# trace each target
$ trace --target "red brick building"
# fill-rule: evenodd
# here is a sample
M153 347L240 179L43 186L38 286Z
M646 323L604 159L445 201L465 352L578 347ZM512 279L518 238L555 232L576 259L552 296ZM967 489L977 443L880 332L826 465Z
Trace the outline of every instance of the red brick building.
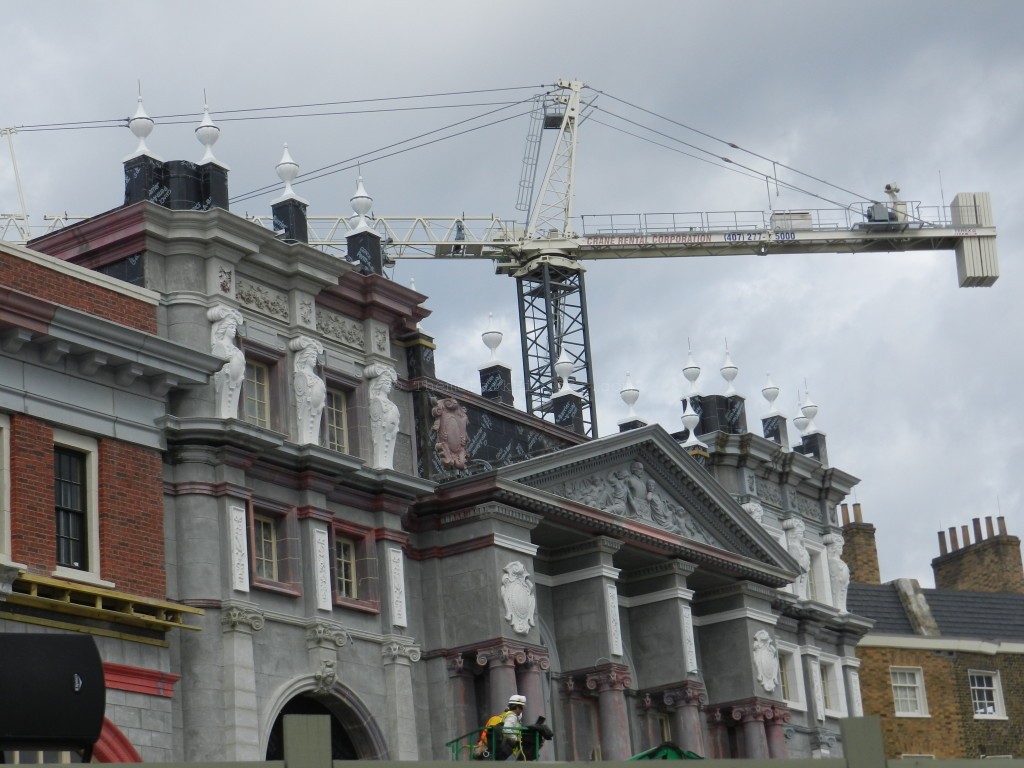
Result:
M165 395L175 388L205 383L217 360L156 337L158 300L154 293L6 242L0 245L0 633L88 633L94 636L103 661L108 708L95 756L102 761L168 759L171 740L170 696L178 675L172 674L167 633L185 627L187 615L202 612L167 600L163 519L162 436L156 423L165 413ZM4 762L38 762L44 754L33 750L5 751ZM142 720L141 711L158 737L143 740L132 738ZM18 699L5 693L5 706L22 706ZM166 724L166 749L160 744L160 722ZM59 737L62 724L55 721L52 733Z
M850 609L875 621L874 629L859 642L856 653L861 660L861 689L865 714L881 717L887 757L931 756L937 759L1019 756L1024 752L1024 640L1024 581L1019 538L1008 534L1003 519L974 519L972 525L939 533L939 554L932 562L937 588L925 590L912 578L880 584L873 526L863 522L859 505L855 505L852 521L844 505L846 552L852 576L849 598Z

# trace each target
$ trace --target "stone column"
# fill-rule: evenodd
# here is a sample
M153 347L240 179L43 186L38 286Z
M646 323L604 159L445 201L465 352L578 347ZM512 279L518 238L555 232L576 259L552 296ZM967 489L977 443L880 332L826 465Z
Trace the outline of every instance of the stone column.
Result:
M459 735L467 733L479 726L477 721L472 671L466 667L463 653L459 652L449 656L446 660L449 682L453 735Z
M735 705L732 710L732 718L742 724L745 754L741 756L745 758L764 759L769 758L769 753L764 721L772 709L755 701L748 704Z
M388 739L389 754L393 760L418 760L433 758L432 754L420 755L419 749L411 669L411 664L421 659L421 652L418 646L391 641L383 644L381 650L384 667L384 678L387 710L383 729Z
M599 703L600 741L602 760L625 760L631 755L631 750L626 699L624 691L632 682L628 669L622 665L612 664L603 666L600 670L586 675L586 687L590 690L597 690Z
M721 709L714 707L707 714L707 719L709 731L709 753L704 757L715 759L727 759L732 757L729 746L728 731L728 726Z
M559 689L564 711L566 715L563 725L556 734L556 739L561 738L565 747L562 753L566 755L569 761L578 761L577 738L575 711L574 702L579 696L578 686L574 678L570 676L561 679Z
M549 654L541 651L531 650L526 652L526 662L520 665L518 679L519 692L526 697L527 702L523 718L523 724L533 724L539 716L543 715L550 720L551 713L546 711L546 703L544 699L542 673L550 668Z
M785 735L785 726L791 721L791 714L789 710L781 705L774 705L771 709L771 716L766 714L765 727L768 750L770 759L788 759L788 754Z
M253 643L253 633L262 629L265 623L264 615L258 610L240 607L225 608L222 614L224 679L223 684L224 721L217 745L220 755L225 759L236 761L248 761L259 760L265 757L258 753L259 737L259 714L257 710L257 700ZM212 733L206 728L206 735Z
M638 746L637 752L652 748L662 743L662 737L657 709L650 693L644 693L638 700L637 709L645 738L645 743Z
M673 738L678 746L704 756L705 752L704 732L700 716L700 707L708 702L703 685L695 681L687 681L683 686L665 691L663 695L665 705L670 708L672 716L672 728Z
M489 709L492 713L500 713L504 710L511 695L518 692L515 667L516 661L526 662L525 651L515 651L507 646L499 646L480 652L477 657L477 663L481 666L487 666L490 696Z

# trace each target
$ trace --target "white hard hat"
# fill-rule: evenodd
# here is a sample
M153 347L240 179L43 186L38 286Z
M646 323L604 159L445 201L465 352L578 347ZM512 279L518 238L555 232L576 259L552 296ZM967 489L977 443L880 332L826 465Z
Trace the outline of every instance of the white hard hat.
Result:
M508 705L509 707L517 705L525 707L526 701L526 697L522 695L518 694L514 694L509 697Z

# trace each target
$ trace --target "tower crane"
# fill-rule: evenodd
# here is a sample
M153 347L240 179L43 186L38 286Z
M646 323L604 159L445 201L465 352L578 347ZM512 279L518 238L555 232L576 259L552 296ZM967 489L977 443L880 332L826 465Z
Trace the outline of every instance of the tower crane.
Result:
M545 111L542 126L559 131L526 227L495 217L377 217L371 221L383 244L386 259L491 259L498 273L516 278L527 411L542 416L551 410L551 397L560 385L554 368L560 357L573 363L567 383L582 401L584 434L597 437L583 262L590 260L704 256L890 252L954 250L961 287L991 286L998 277L994 224L988 192L957 194L948 208L901 200L897 184L886 184L887 203L873 202L832 209L769 212L713 212L580 216L580 231L573 230L573 191L582 81L559 80L551 100L558 109ZM310 245L343 245L346 218L309 217ZM520 184L520 205L530 196L530 153L536 149L535 115Z
M737 211L573 216L573 198L577 140L584 82L559 79L553 91L535 99L516 208L530 213L525 226L493 216L367 216L370 198L357 191L359 226L379 234L385 263L401 259L486 259L494 261L496 272L516 279L527 412L544 417L552 415L553 397L570 392L580 399L583 433L593 438L597 433L583 262L591 260L702 256L927 251L954 250L960 286L991 286L998 277L994 222L988 192L956 194L950 206L923 207L919 202L901 200L897 184L885 185L886 203L874 201L830 209L763 212ZM309 245L345 249L351 229L351 216L310 216L307 220ZM539 191L534 188L542 130L558 130ZM24 240L28 234L23 200L21 214L0 214L0 237L13 226ZM49 217L51 230L67 224L71 217ZM251 218L267 227L273 221L255 215ZM10 144L14 129L2 129Z

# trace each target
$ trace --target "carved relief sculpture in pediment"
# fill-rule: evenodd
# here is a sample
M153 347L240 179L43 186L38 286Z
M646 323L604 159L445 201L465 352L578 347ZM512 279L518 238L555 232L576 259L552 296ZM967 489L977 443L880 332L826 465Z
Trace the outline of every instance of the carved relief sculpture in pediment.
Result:
M501 589L501 596L505 610L505 619L510 622L514 631L518 634L524 635L529 633L531 627L535 625L536 598L532 581L522 562L514 561L505 566Z
M293 385L296 402L297 426L297 443L302 444L318 444L320 436L320 420L325 405L326 391L326 384L316 371L318 360L325 350L321 343L307 336L300 336L289 343L290 348L295 352Z
M780 675L780 665L777 648L774 640L766 630L759 630L755 633L752 651L752 656L757 674L757 680L766 693L771 693L776 688Z
M462 469L466 468L467 458L466 447L469 441L467 432L468 416L465 407L453 398L432 399L432 414L434 418L432 429L436 434L435 450L442 465L447 468Z
M615 515L644 522L697 541L714 545L714 541L697 524L690 513L670 499L652 478L648 476L642 463L634 460L628 467L601 474L594 474L567 482L550 490L570 499Z
M237 416L241 384L245 374L245 356L235 343L238 327L244 322L241 313L236 309L223 305L217 305L207 310L207 318L212 322L211 333L211 354L226 361L214 377L216 400L216 414L218 418L233 418Z

